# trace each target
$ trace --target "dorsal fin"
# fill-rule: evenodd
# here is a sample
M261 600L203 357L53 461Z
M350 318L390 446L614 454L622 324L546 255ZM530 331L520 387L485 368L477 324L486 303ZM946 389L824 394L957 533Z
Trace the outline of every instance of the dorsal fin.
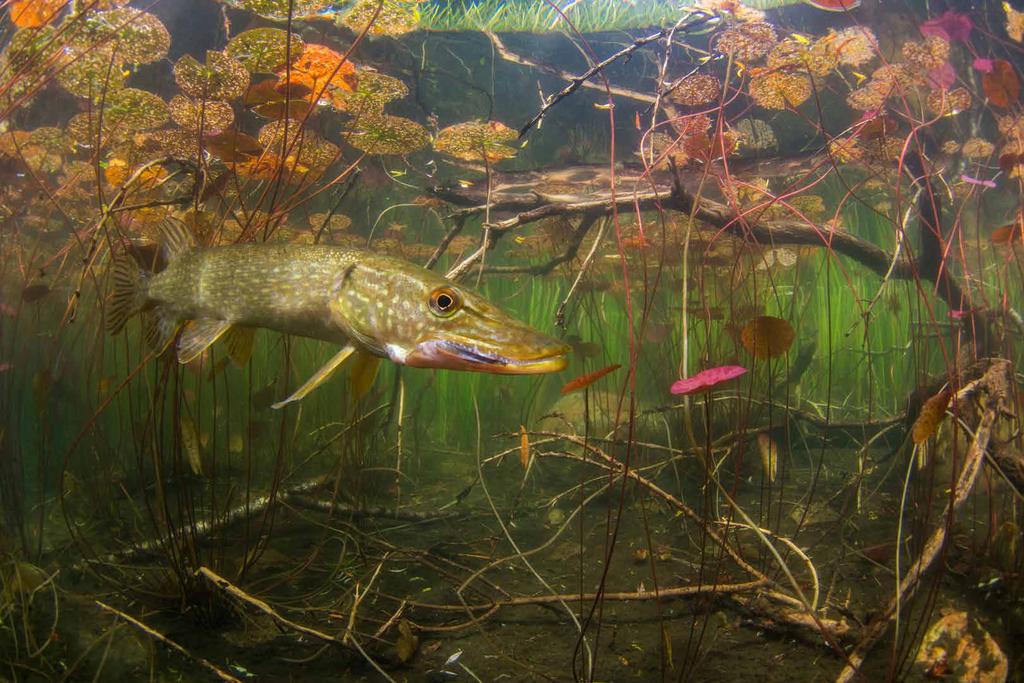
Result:
M178 219L169 217L161 221L158 227L162 240L164 255L168 263L185 253L191 251L196 245L195 238L186 224Z

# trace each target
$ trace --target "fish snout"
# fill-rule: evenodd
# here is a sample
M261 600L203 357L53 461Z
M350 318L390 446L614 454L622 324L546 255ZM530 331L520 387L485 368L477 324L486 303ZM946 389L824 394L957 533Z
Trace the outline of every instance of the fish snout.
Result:
M461 336L447 336L420 342L405 358L405 364L415 367L439 368L500 374L539 374L559 371L565 368L568 362L566 357L571 349L567 344L532 330L528 338L521 338L514 341L507 339L500 341L475 339Z

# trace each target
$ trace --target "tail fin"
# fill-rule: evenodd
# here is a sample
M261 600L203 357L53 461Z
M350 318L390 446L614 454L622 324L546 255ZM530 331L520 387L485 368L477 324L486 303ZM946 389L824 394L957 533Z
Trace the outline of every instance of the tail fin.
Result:
M107 316L107 329L112 335L120 332L129 318L141 311L145 302L145 292L144 275L135 260L129 255L123 255L115 260L112 273L112 289Z

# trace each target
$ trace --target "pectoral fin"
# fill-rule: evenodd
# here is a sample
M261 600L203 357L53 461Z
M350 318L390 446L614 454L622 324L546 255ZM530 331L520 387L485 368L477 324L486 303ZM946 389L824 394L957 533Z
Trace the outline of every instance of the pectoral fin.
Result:
M273 409L279 409L289 403L300 400L328 379L356 350L355 346L349 344L344 347L289 397L272 405Z
M230 322L224 320L208 319L196 319L188 322L182 332L178 340L177 351L179 363L185 364L190 362L196 358L207 348L228 331L231 326Z
M368 393L375 381L380 366L381 358L362 352L357 352L353 361L353 365L351 369L350 380L352 388L352 401L358 400Z
M224 341L227 347L227 353L236 367L243 367L248 364L252 354L254 341L255 329L250 327L238 326L234 326L224 334Z

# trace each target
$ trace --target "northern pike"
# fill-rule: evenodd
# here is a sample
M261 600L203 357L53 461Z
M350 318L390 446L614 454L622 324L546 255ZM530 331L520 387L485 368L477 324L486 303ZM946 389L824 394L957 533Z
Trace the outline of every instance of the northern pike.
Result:
M341 344L343 348L291 396L273 406L277 408L302 398L318 386L355 353L414 367L452 369L504 374L535 374L563 370L569 346L509 316L479 295L431 271L403 260L354 248L324 245L249 244L199 248L184 223L168 219L160 225L166 268L154 274L144 270L130 257L115 259L107 327L116 335L135 314L142 314L146 339L161 351L177 338L177 357L182 364L190 362L221 337L226 339L229 354L238 365L248 361L255 327Z

